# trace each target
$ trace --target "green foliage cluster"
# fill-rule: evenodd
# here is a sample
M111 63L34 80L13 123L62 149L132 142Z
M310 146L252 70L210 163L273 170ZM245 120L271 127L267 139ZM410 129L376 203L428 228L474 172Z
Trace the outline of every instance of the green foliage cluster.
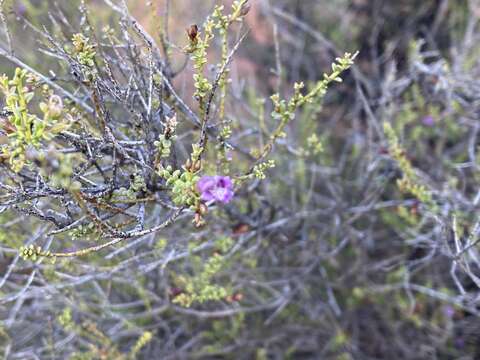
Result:
M84 225L80 225L76 228L67 233L71 237L72 241L81 240L85 239L98 240L100 234L99 233L94 223L89 223Z
M297 111L306 105L310 105L314 103L320 104L325 95L329 86L333 82L341 82L342 80L340 76L343 72L349 69L353 64L353 62L358 53L353 54L345 53L343 57L337 59L332 65L332 72L329 74L325 73L322 80L318 81L312 89L304 95L302 91L305 86L303 82L294 84L294 94L289 100L281 99L278 93L271 96L273 106L273 110L271 114L272 118L278 121L276 128L270 133L270 137L268 143L264 145L262 150L260 151L259 158L263 158L269 154L273 147L273 144L280 138L286 137L285 129L288 124L295 119Z
M332 72L329 74L324 74L323 79L318 82L312 90L305 95L302 94L302 90L305 86L303 82L295 83L294 88L294 94L288 102L285 100L281 100L279 94L275 94L270 97L274 105L274 110L272 113L272 118L280 120L280 125L274 133L274 136L281 133L286 124L295 118L295 113L298 108L306 104L318 101L326 95L328 87L332 82L342 82L340 75L352 66L358 53L353 54L345 53L343 57L337 59L332 65Z
M31 244L27 246L21 246L19 252L21 257L25 260L30 260L34 262L41 257L46 257L50 256L50 252L48 251L46 252L42 250L40 246L35 246Z
M255 165L253 169L253 176L254 176L258 179L264 180L267 177L265 173L267 170L275 167L275 161L273 160L269 160L256 165Z
M173 195L172 201L179 206L189 206L195 208L198 203L199 199L198 193L196 189L196 185L200 177L194 173L188 170L180 171L182 170L174 170L170 165L165 168L161 168L159 171L159 175L166 180L166 185L170 188Z
M89 43L90 39L81 33L73 34L72 41L74 48L74 53L78 61L82 66L82 70L84 71L85 78L90 81L94 78L96 74L95 65L95 59L96 53L95 46Z
M119 188L114 194L117 197L129 200L135 200L139 194L139 193L144 192L147 190L144 177L138 173L133 175L128 189L124 187Z
M42 119L30 111L31 103L35 95L35 90L39 85L39 79L34 76L23 69L17 68L12 79L9 79L6 75L0 76L0 90L5 97L5 110L8 121L12 124L14 128L8 136L9 140L1 149L3 155L8 158L13 170L18 172L29 162L30 164L32 159L28 152L31 149L39 149L45 140L51 140L53 136L68 128L69 122L64 113L62 101L58 96L51 94L46 102L40 102L40 109L44 115ZM48 86L43 89L44 95L49 95Z
M179 304L185 307L189 307L194 303L202 303L210 301L218 301L226 298L228 294L227 289L219 285L212 283L213 278L222 270L225 268L225 260L223 256L215 252L205 263L201 271L190 277L181 275L176 278L176 282L184 291L172 299L173 303Z
M228 15L224 15L224 5L216 5L212 14L206 21L203 26L203 34L193 33L190 39L190 44L188 50L191 54L191 58L197 73L193 75L195 91L194 95L198 100L202 109L206 107L206 98L213 88L214 84L206 77L204 73L207 62L207 52L214 37L214 30L218 30L223 42L222 55L222 63L217 67L222 72L219 80L222 91L222 100L225 96L226 79L228 78L228 69L226 69L228 57L228 32L229 28L234 22L242 20L242 17L246 15L247 9L247 0L235 1L232 5L232 12ZM223 99L221 107L223 113L224 101Z
M395 159L403 174L402 178L397 181L398 186L401 191L413 194L419 201L428 205L432 205L432 198L425 186L421 184L418 178L415 174L413 167L405 154L405 150L400 145L398 139L393 129L389 123L384 123L384 129L389 142L389 151L392 157Z
M93 322L85 321L81 323L77 323L73 317L72 308L65 308L57 318L60 325L68 332L73 332L87 343L83 351L79 351L71 355L69 359L74 360L103 359L133 360L138 358L139 352L152 341L153 337L152 333L148 331L143 332L138 338L134 345L127 354L120 352L118 346L111 341L109 337L100 330Z

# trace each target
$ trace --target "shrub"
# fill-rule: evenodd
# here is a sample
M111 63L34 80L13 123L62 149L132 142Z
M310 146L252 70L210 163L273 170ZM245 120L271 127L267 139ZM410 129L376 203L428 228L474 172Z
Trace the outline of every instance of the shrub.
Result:
M476 90L475 30L464 8L427 2L418 10L413 2L380 6L354 1L300 2L295 10L291 2L281 0L262 5L244 0L215 4L202 24L191 25L185 30L167 26L174 2L147 4L157 25L148 30L132 13L126 2L105 0L105 5L78 1L79 7L49 5L50 15L30 17L34 2L14 15L3 2L4 45L0 53L8 62L0 87L5 103L0 124L0 278L1 350L6 358L132 359L137 358L326 358L339 359L475 357L477 268L478 220ZM245 82L236 72L243 57L266 62L270 73L256 72L257 83ZM255 26L249 32L246 25L262 23L257 17L261 10L266 15L272 44L255 44ZM23 58L18 23L38 37L38 44ZM387 21L372 32L373 13ZM330 24L336 18L340 23L320 33L315 24ZM30 65L33 52L43 54L46 60ZM392 15L401 12L413 17L408 24ZM442 14L446 16L451 32L442 28ZM262 46L267 48L268 60L261 60ZM349 29L341 24L351 18ZM360 48L360 53L342 53Z

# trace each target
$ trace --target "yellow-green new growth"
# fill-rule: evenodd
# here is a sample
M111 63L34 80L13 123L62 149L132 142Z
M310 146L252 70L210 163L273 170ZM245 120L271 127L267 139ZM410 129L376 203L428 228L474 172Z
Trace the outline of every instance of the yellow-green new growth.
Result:
M36 149L40 148L42 140L49 140L69 126L67 121L62 121L61 117L64 111L61 98L55 95L51 94L47 103L41 102L40 109L43 113L43 120L30 112L29 106L35 94L33 89L38 85L39 80L24 69L16 68L14 78L10 79L5 75L0 76L0 90L5 97L5 105L4 110L9 114L8 119L15 129L12 133L8 135L9 139L8 143L1 148L0 152L9 158L12 168L15 172L19 172L27 162L27 150L31 147Z
M195 70L195 74L193 75L195 91L194 95L199 101L202 107L206 96L213 87L209 80L205 77L204 72L205 65L207 64L207 51L214 36L213 29L214 31L215 24L211 18L209 17L206 21L203 28L204 32L203 34L197 34L194 40L191 41L189 52L191 52L191 57Z
M278 93L271 96L274 108L271 116L280 121L276 128L272 133L268 142L263 147L259 153L257 162L265 158L271 151L275 143L278 139L286 136L285 129L286 125L291 121L295 119L296 113L298 109L307 104L313 103L315 101L320 102L325 95L329 85L333 82L339 82L343 81L340 77L341 73L349 69L354 64L354 60L358 54L358 52L354 54L347 53L341 58L337 58L335 63L332 64L332 72L329 74L324 74L323 79L318 82L311 91L305 95L301 94L304 87L304 83L295 83L294 88L294 94L289 100L281 99ZM260 170L256 164L247 175L247 179L251 173L256 171L257 175L263 176L256 170ZM321 151L321 145L317 145L316 151Z
M95 59L96 53L95 46L89 43L89 39L82 34L78 33L73 35L72 40L74 47L74 52L76 56L77 60L83 67L83 71L86 79L91 80L95 77L96 73L95 66Z
M240 21L247 12L247 0L235 1L233 5L231 14L227 15L224 14L224 5L216 5L213 12L207 19L203 26L203 34L198 32L191 34L189 46L187 52L191 53L191 57L195 70L193 77L195 90L194 97L199 101L201 109L204 110L206 96L213 88L213 84L208 80L204 74L205 66L208 61L207 56L207 52L214 37L214 30L217 29L222 39L222 58L221 62L218 66L218 70L224 68L223 75L222 73L218 84L221 92L220 117L223 118L226 92L226 87L229 69L225 66L228 60L228 30L232 23L236 21Z
M228 294L227 289L221 286L212 283L213 277L219 273L225 265L225 260L223 256L215 253L206 263L203 269L199 274L192 277L186 277L182 276L178 279L182 286L184 291L173 299L173 303L175 303L185 307L190 307L194 302L203 303L209 301L216 301L224 299Z
M266 171L271 168L274 168L276 164L274 160L268 160L268 161L255 165L253 171L253 175L258 179L262 180L266 178L266 176L265 171Z
M423 184L421 184L418 178L415 174L414 169L410 161L406 157L404 149L400 146L399 141L392 127L389 123L385 122L384 125L384 129L389 145L389 152L392 157L397 163L403 174L402 178L396 181L401 192L410 193L423 203L429 205L433 205L431 194Z
M129 356L130 359L136 359L137 357L138 352L144 347L152 340L153 336L153 334L149 331L145 331L140 337L137 341L133 348L131 350Z
M198 205L199 199L196 189L196 184L200 177L190 171L172 170L174 169L170 166L160 168L157 173L160 176L166 180L166 185L172 190L172 199L175 205L180 206L188 206L194 208Z
M274 110L271 116L282 121L273 136L283 131L284 125L295 118L295 111L300 107L307 103L311 103L315 100L321 100L325 95L329 85L333 82L339 82L343 81L340 77L341 73L349 69L353 64L358 52L354 54L347 53L341 58L337 58L336 61L332 65L332 72L329 74L324 74L324 76L309 93L303 95L301 91L304 87L304 83L295 83L294 88L294 95L288 102L285 100L281 100L279 94L275 94L271 96L272 101L274 105Z

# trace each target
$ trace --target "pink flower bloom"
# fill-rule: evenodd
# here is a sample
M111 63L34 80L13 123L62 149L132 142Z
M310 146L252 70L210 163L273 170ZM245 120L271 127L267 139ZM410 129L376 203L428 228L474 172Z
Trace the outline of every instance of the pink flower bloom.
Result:
M234 194L233 189L233 184L231 178L227 176L203 176L197 183L197 188L200 193L202 200L208 202L215 202L228 203L232 199Z

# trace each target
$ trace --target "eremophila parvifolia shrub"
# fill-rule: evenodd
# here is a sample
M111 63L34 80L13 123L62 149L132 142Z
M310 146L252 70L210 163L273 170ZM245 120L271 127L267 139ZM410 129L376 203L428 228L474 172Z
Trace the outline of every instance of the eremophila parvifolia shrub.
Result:
M480 6L477 2L419 1L382 2L350 0L320 1L259 0L215 1L4 1L0 1L2 70L0 132L0 351L6 359L180 359L195 358L260 359L474 359L478 357L479 220L478 109L478 20Z

